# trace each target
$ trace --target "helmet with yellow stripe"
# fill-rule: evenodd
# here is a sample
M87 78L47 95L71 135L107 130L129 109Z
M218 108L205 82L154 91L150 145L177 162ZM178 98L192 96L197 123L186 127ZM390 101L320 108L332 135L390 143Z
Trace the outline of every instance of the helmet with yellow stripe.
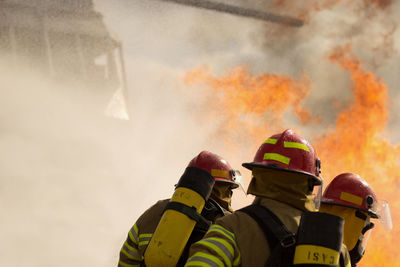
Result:
M252 163L242 163L243 166L251 170L255 167L279 169L283 171L296 172L305 174L313 178L315 185L319 185L323 182L320 176L320 162L313 148L307 140L297 134L292 129L288 129L283 132L269 137L259 148Z
M367 212L372 218L378 218L379 216L377 212L377 205L378 201L375 193L371 186L362 178L359 175L351 173L342 173L334 178L324 191L321 201L322 203L327 204L349 207Z
M205 170L209 172L214 178L216 183L230 183L233 189L238 187L239 185L238 183L240 179L240 172L232 169L230 165L226 160L219 156L211 152L207 151L202 151L194 158L189 163L188 167L197 167Z
M324 191L321 201L321 207L320 211L342 217L345 221L343 235L343 242L349 250L350 257L353 265L360 261L364 254L371 232L370 230L374 227L374 223L370 222L370 218L374 218L381 223L385 230L390 231L392 228L392 223L389 205L385 200L378 200L373 188L362 178L358 175L353 173L342 173L334 178Z

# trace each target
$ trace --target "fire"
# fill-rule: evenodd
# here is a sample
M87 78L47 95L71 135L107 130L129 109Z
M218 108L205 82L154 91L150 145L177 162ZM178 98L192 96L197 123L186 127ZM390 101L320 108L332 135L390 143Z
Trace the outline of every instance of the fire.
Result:
M389 201L394 222L398 220L399 201L396 195L400 181L400 144L392 145L385 135L388 119L387 86L372 73L364 70L362 64L351 52L351 48L348 46L343 48L337 48L330 56L331 61L337 63L344 69L349 71L353 84L351 88L354 98L352 105L338 114L335 128L333 132L322 135L316 143L316 148L324 165L324 174L331 178L342 172L353 172L359 174L366 179L376 192L378 197ZM399 230L395 227L390 234L385 233L379 225L374 230L366 255L359 266L377 266L385 262L385 266L397 266L399 261L395 248L391 244L395 244L394 237L398 236Z
M334 176L344 172L354 172L365 178L376 191L378 198L387 200L391 207L394 229L389 233L385 232L382 227L378 226L373 230L367 249L366 254L359 265L364 267L371 266L399 266L400 257L396 250L396 237L400 235L396 225L399 214L399 200L396 196L400 181L400 144L392 145L385 134L389 114L387 88L385 84L371 72L364 70L362 62L353 55L350 46L336 48L330 57L331 62L338 65L350 74L353 97L352 103L337 114L335 125L321 133L314 133L315 139L311 140L322 162L323 174L327 184ZM253 77L247 67L238 67L219 77L213 75L208 69L202 68L194 70L186 75L186 81L190 84L202 84L207 88L211 88L206 93L209 97L206 105L208 110L214 110L213 116L218 116L222 124L228 130L220 134L241 152L237 157L244 161L253 156L254 150L265 137L282 129L291 127L285 117L293 111L300 126L294 127L299 133L303 130L312 130L312 123L318 123L321 119L312 115L309 110L303 107L303 101L311 91L311 80L305 75L299 80L284 75L262 74Z
M185 80L187 84L201 83L212 89L208 92L207 103L210 116L214 118L223 116L223 122L221 127L232 132L233 128L241 131L240 136L246 136L249 145L260 141L260 136L265 136L265 129L279 129L283 127L282 123L284 113L289 110L293 111L297 117L304 124L319 122L318 116L312 116L310 111L302 107L301 103L308 94L310 90L310 79L305 75L299 80L294 79L284 75L266 74L261 74L257 76L252 76L247 66L241 66L228 71L228 72L220 77L213 75L208 68L199 68L192 71L185 76ZM229 143L234 141L234 136L226 139Z

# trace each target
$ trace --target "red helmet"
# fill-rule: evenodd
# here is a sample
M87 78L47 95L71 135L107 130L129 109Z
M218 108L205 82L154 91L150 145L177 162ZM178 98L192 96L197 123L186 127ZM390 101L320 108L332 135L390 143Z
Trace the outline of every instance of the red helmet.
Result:
M228 162L219 156L215 154L208 151L202 151L194 158L189 163L188 167L197 167L203 169L207 171L214 177L216 182L224 182L232 184L232 188L236 188L239 186L236 182L236 177L241 174L231 168Z
M352 208L360 210L367 212L374 218L378 218L377 209L377 205L378 201L375 193L371 186L362 178L359 175L351 173L344 173L335 177L327 187L324 192L320 203L329 204L343 206Z
M251 170L255 167L270 168L280 169L286 171L299 172L311 176L317 185L321 184L322 180L319 176L320 172L320 162L316 155L312 146L305 139L298 135L292 129L287 129L282 133L274 135L264 141L258 150L252 163L243 163L242 166Z

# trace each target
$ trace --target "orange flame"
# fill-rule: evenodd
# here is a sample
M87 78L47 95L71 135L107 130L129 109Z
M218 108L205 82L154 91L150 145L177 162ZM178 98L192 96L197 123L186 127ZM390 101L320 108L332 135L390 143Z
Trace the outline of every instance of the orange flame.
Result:
M241 136L246 136L249 145L260 141L259 137L265 135L265 129L278 129L282 128L281 122L283 119L283 113L291 109L303 124L318 122L319 118L311 115L311 112L301 106L302 101L308 94L310 90L310 82L307 76L304 75L301 80L296 80L284 75L264 74L253 76L249 73L248 67L242 66L229 71L220 77L213 75L208 68L200 68L192 71L185 76L186 84L201 83L211 88L207 100L207 105L211 107L208 115L214 118L219 117L223 117L223 122L222 129L237 129L241 131ZM234 142L229 137L224 140Z
M387 266L399 266L400 256L396 251L397 244L395 239L399 234L396 224L399 214L399 201L395 193L399 189L400 175L400 144L394 145L385 137L385 130L388 121L387 88L385 84L372 73L364 70L362 64L351 52L351 47L347 46L335 50L330 57L331 61L338 64L350 73L352 83L353 103L337 114L336 125L322 133L316 133L316 138L313 143L322 161L323 176L329 180L342 172L353 172L359 174L367 180L377 193L378 198L386 200L390 203L394 228L390 233L383 232L382 227L376 227L369 242L366 254L362 260L359 266L379 266L383 264ZM219 133L242 153L238 156L243 162L252 157L263 139L272 134L296 123L288 124L286 117L292 109L299 121L297 129L310 130L309 122L318 122L319 118L311 115L310 111L302 106L303 101L310 91L311 83L307 76L297 80L284 75L264 74L252 77L247 67L238 67L219 77L211 74L209 70L203 68L195 70L186 75L186 81L191 84L195 83L204 85L209 89L205 113L210 110L214 110L213 116L218 116L222 124L229 130Z
M337 48L330 58L333 62L339 63L341 67L349 71L353 84L352 88L354 99L352 105L338 114L334 131L324 135L316 142L316 148L324 165L324 173L331 177L343 172L354 172L365 178L374 189L379 198L389 200L394 223L398 218L399 203L396 192L399 187L400 177L400 145L392 145L385 135L385 130L388 121L387 94L387 86L372 73L364 70L361 63L355 56L351 55L350 46L343 48ZM392 244L396 244L394 238L400 234L396 226L390 234L383 232L381 227L375 228L365 256L361 262L360 266L377 266L385 262L384 266L399 266L399 258Z

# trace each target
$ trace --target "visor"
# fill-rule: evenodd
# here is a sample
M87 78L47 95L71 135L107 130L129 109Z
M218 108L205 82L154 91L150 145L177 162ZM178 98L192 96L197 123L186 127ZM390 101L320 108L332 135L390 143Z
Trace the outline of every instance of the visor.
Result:
M314 184L312 193L314 205L315 204L315 209L319 210L321 202L322 196L323 180L322 176L320 176L321 182L320 184Z
M231 170L232 178L235 183L240 186L241 190L246 194L246 191L243 184L243 179L241 174L239 170Z
M384 200L378 200L376 204L377 205L375 208L376 212L379 217L378 216L378 220L382 225L386 231L390 231L393 227L390 210L388 202Z

